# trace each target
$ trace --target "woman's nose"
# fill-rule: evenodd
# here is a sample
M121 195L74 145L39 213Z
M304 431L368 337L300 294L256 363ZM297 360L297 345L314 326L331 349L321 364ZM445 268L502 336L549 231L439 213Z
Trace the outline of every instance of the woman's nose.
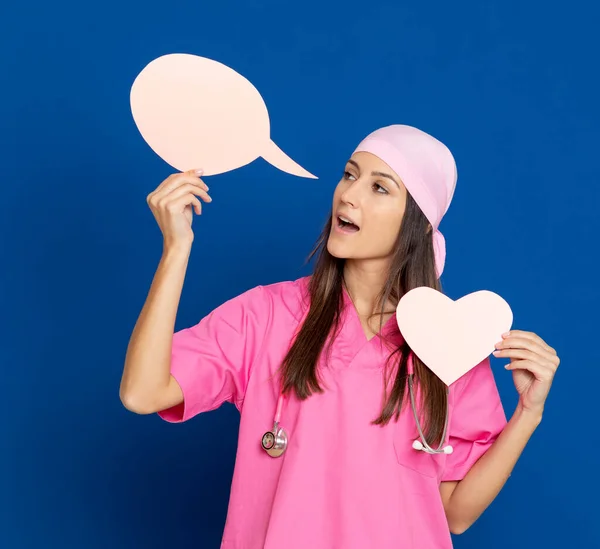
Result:
M355 207L355 204L348 198L346 194L343 194L341 197L341 201L345 204L353 208Z
M341 194L340 198L342 202L352 207L357 207L360 201L358 185L354 182L355 183L350 186Z

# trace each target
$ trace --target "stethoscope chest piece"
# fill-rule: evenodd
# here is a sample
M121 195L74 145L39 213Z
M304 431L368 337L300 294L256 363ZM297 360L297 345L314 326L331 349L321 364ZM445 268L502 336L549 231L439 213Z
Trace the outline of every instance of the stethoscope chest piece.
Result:
M270 457L280 457L285 451L287 446L288 440L287 434L283 428L280 428L276 422L272 431L267 431L263 436L261 440L261 445Z

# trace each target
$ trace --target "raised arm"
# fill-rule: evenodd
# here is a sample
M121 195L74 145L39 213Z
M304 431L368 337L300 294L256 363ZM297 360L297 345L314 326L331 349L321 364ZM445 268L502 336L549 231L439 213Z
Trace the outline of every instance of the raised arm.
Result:
M141 414L150 414L181 403L184 398L181 389L170 373L172 342L174 327L194 235L192 229L193 208L197 214L201 214L201 204L197 196L210 203L208 188L199 178L200 172L191 171L172 175L160 184L146 199L163 235L163 253L144 305L135 325L128 345L119 393L122 403L128 410Z

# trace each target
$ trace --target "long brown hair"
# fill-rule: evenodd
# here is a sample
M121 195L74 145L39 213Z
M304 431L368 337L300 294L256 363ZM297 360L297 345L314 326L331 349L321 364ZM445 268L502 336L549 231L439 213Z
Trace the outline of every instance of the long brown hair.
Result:
M293 390L301 401L315 392L322 393L317 366L324 349L327 353L340 327L340 319L343 300L343 270L345 260L334 257L327 251L327 243L333 220L331 215L307 261L317 256L316 264L309 282L310 308L282 364L282 389L285 394ZM441 291L441 285L436 276L432 235L426 218L411 196L407 194L406 208L391 260L387 279L379 295L378 303L384 304L388 302L397 303L404 294L417 287L426 286ZM445 384L413 354L415 378L421 399L425 435L430 445L439 443L443 431L447 402ZM381 414L372 423L385 426L393 416L396 420L404 404L407 391L407 363L411 347L404 341L400 346L392 350L387 360L383 386L384 396ZM383 309L378 313L381 317L380 327L385 313Z

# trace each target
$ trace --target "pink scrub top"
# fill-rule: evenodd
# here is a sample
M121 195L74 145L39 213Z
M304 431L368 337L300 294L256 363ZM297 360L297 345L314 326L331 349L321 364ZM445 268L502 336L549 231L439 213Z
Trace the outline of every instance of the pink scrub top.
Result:
M279 393L276 373L308 308L307 277L253 288L217 307L196 325L174 333L171 372L183 391L184 403L158 413L166 422L181 422L230 402L241 412L239 438L227 517L221 547L227 549L445 549L453 546L439 490L440 481L461 480L476 461L494 441L507 422L488 358L450 386L449 440L455 450L451 455L432 455L412 449L412 442L418 437L410 405L404 408L399 420L382 427L371 424L381 411L383 367L390 351L378 336L368 340L348 295L345 291L341 330L334 343L327 365L319 363L326 391L301 402L293 396L285 397L280 423L290 436L286 452L280 458L272 458L261 448L261 436L272 427ZM383 332L395 346L403 341L394 316L384 325Z

